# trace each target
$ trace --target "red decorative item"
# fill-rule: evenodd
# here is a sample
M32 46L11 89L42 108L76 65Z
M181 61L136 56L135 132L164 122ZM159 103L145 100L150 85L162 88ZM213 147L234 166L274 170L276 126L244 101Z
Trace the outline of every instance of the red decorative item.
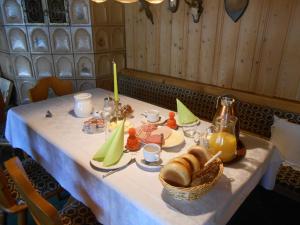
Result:
M136 132L135 128L130 128L128 131L129 135L127 139L126 148L131 151L136 151L140 149L140 142L138 138L136 136Z
M173 129L177 129L178 126L177 125L175 118L175 113L173 112L169 112L169 118L167 122L167 126Z

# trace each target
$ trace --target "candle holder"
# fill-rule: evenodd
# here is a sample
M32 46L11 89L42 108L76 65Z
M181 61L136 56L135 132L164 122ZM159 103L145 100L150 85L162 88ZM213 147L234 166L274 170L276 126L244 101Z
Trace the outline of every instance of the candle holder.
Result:
M113 116L111 120L111 122L116 122L123 119L123 115L122 117L119 106L120 103L119 98L118 100L114 100L114 107Z

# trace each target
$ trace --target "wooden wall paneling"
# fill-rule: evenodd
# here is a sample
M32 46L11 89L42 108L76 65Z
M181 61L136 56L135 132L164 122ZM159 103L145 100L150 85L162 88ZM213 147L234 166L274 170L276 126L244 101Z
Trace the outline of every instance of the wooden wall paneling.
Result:
M221 48L222 44L223 26L225 13L224 6L224 1L220 1L218 17L217 21L216 32L216 36L214 50L213 64L213 68L211 76L210 83L208 84L212 84L217 85L218 76L220 59Z
M91 6L92 10L92 24L95 25L105 25L109 23L108 7L109 1L107 1L103 3L99 4L92 1L90 1Z
M134 44L135 42L135 38L134 40L135 35L134 28L135 30L134 22L135 14L134 10L135 6L132 5L134 4L124 4L125 10L125 24L126 44L126 62L127 68L133 68L135 67L134 62L134 52L135 48Z
M171 72L171 47L172 27L172 14L171 12L167 10L168 6L168 1L164 1L164 2L160 4L160 25L159 38L160 42L159 43L161 47L160 46L159 53L159 73L162 74L169 75ZM182 2L180 4L184 2L182 0Z
M256 43L257 41L257 34L259 29L259 25L262 14L263 4L264 1L260 0L254 0L250 1L247 9L241 20L238 46L236 56L235 64L235 68L233 76L232 88L242 90L248 91L250 87L249 86L250 81L251 77L251 71L253 63Z
M288 30L288 34L283 52L283 55L279 72L276 90L276 96L284 98L292 99L296 99L300 100L300 94L299 90L300 84L300 1L294 1L293 10L291 18L291 22ZM296 95L298 90L298 96Z
M248 90L252 92L256 92L255 91L257 80L257 75L260 67L261 61L262 49L264 42L264 35L267 29L267 26L270 15L270 9L271 1L273 0L262 0L262 9L258 32L257 31L256 44L254 54L253 62L251 72L249 85L249 89Z
M219 12L224 10L222 7L221 1L217 0L205 0L203 4L204 8L202 17L201 40L201 44L199 60L198 65L199 68L198 81L209 84L212 83L212 78L214 62L214 53L215 45L217 38L217 32L218 16Z
M193 20L189 7L187 7L187 12L186 14L188 18L187 19L187 25L186 23L187 31L187 37L186 35L187 42L187 46L186 46L184 59L186 66L186 79L196 81L198 77L198 67L199 63L201 40L200 42L201 34L201 30L203 18L203 16L200 17L200 21L198 23L194 23Z
M287 34L288 24L289 24L292 6L293 1L272 0L271 4L270 15L268 22L266 31L264 37L264 43L261 56L261 61L260 68L258 74L258 78L255 90L257 93L264 94L272 97L275 93L278 71L280 63L282 56L282 52L285 41Z
M139 7L138 3L131 3L134 7L135 20L134 25L136 29L134 29L134 33L135 37L134 38L135 42L134 61L135 69L140 70L145 70L146 66L147 59L146 48L146 28L145 30L146 24L146 20L148 20L146 16L144 11L139 11Z
M115 1L109 1L110 5L110 9L109 18L110 24L117 25L123 25L124 23L124 9L123 4L120 3Z
M238 47L238 43L240 28L240 19L238 22L234 23L230 17L226 14L224 17L222 36L221 46L220 53L219 58L220 56L219 63L219 69L217 73L217 85L223 87L229 88L231 87L234 70L236 57L236 53L239 46Z
M147 65L146 69L150 72L158 72L158 65L159 67L158 58L157 59L160 45L159 44L159 38L158 34L160 25L160 6L158 5L150 5L150 8L152 12L153 16L154 23L153 25L149 19L146 20L146 39Z
M171 76L175 76L181 78L184 76L185 68L184 59L184 55L185 47L187 46L184 46L185 40L184 40L186 33L184 32L186 23L185 22L185 11L187 7L187 5L182 1L181 1L178 8L177 12L174 14L172 14L172 31L171 52Z

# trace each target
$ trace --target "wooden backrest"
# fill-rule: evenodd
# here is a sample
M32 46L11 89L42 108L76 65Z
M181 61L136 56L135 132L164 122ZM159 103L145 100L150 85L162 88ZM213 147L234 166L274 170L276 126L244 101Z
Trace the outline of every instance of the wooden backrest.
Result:
M31 89L29 91L29 96L32 102L35 102L47 99L48 97L48 92L50 88L53 90L56 95L60 96L68 94L72 94L73 90L72 82L68 80L61 80L55 77L47 77L39 80L35 86Z
M6 176L5 176L3 171L0 168L0 205L1 209L7 212L10 212L13 207L17 205L16 200L13 198L11 193L8 187L8 182Z
M14 181L16 185L18 190L25 201L27 205L29 210L31 213L33 218L38 225L63 225L59 217L57 210L35 190L28 178L20 160L16 157L14 157L4 163L6 167L8 172Z
M5 105L3 97L1 91L0 94L0 124L4 123L5 119Z

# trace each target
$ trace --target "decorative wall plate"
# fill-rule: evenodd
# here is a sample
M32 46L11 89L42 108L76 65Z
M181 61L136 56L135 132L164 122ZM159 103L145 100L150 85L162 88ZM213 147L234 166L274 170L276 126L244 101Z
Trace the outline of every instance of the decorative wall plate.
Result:
M123 49L125 48L124 41L124 29L122 28L112 28L111 33L111 37L112 43L111 45L113 49Z
M72 78L74 74L74 68L73 55L54 55L54 63L56 75L59 77L66 78Z
M48 30L46 27L38 27L40 28L32 27L27 27L29 33L29 37L31 49L32 52L49 52L50 50Z
M42 77L46 77L53 76L54 74L53 64L52 60L52 56L50 55L32 55L33 63L35 71L36 76L37 78Z
M19 102L20 104L28 102L30 102L30 99L28 94L29 90L35 86L35 81L33 80L16 80L17 85L19 94Z
M97 54L95 58L96 62L96 74L97 76L101 76L109 74L111 74L112 70L112 59L110 55L108 54ZM118 63L117 66L119 66Z
M19 26L17 27L8 27L6 31L8 40L9 42L10 50L13 52L28 52L28 46L27 42L26 33L25 27L21 27Z
M4 19L5 24L24 24L23 14L21 5L20 1L16 0L4 0L2 3L2 7Z
M110 44L109 43L110 29L106 28L95 28L94 31L94 47L96 52L99 52L108 51L109 49Z
M9 52L9 48L8 43L6 38L6 34L5 30L1 27L0 28L0 50L5 52Z
M32 66L30 55L31 54L17 54L13 56L13 64L15 72L16 77L31 78L34 76Z
M50 29L51 37L52 51L55 52L59 53L63 53L72 52L71 43L70 31L68 27L61 27L57 28L51 27Z
M86 78L93 78L94 76L94 59L93 55L90 55L87 54L83 55L75 55L76 75L77 77Z
M73 45L73 50L76 52L92 52L93 47L92 46L92 35L91 28L82 28L84 27L78 28L72 27Z
M87 25L85 24L90 24L89 0L75 0L71 2L70 7L70 15L71 23L74 24L82 24Z
M96 88L96 80L77 80L76 84L77 86L77 90L79 91L83 91L91 89Z
M250 0L225 0L225 8L227 13L234 22L237 22L242 15L243 15L247 8L249 1Z

